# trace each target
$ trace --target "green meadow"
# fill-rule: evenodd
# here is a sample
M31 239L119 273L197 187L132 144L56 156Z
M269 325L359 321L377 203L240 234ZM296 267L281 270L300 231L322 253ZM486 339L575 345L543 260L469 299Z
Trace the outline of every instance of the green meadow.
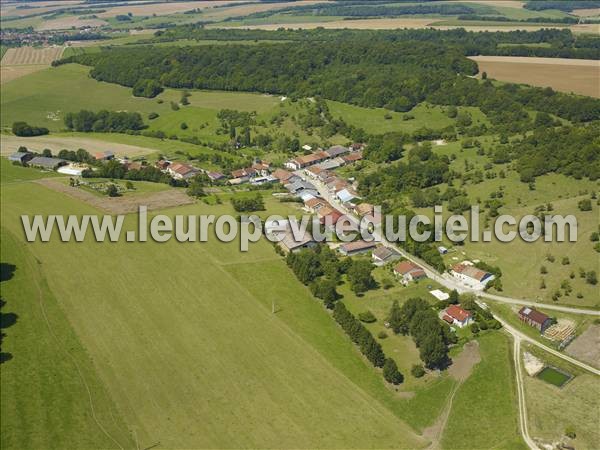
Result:
M90 371L99 386L92 397L97 404L115 405L117 412L110 421L119 444L128 446L134 441L147 447L159 442L166 447L332 447L420 447L426 443L410 429L391 406L398 401L385 386L380 375L365 361L325 311L293 277L269 244L261 242L242 255L235 244L209 243L95 243L91 238L80 244L58 242L25 244L18 215L59 211L64 214L97 213L91 207L28 181L3 184L3 262L19 266L16 273L25 278L35 276L18 255L29 255L47 284L43 302L54 300L65 315L58 325L81 342L89 360L71 350L78 364L90 363ZM45 382L34 383L33 375L15 370L30 357L30 344L15 339L24 332L41 327L40 317L28 317L23 309L35 299L34 293L23 296L24 306L7 294L6 310L23 314L23 318L7 330L2 350L13 354L11 360L2 365L2 382L16 391L29 389L29 396L18 399L2 396L3 446L18 448L23 446L23 431L35 427L41 439L51 439L53 422L41 420L44 408L31 415L21 413L22 408L37 409L29 400L46 394L47 400L64 406L64 420L72 422L73 435L65 436L67 448L111 446L89 432L85 438L76 432L90 423L76 426L88 410L85 402L75 404L60 387L62 382L82 388L69 372L58 371L56 391L48 391ZM170 214L230 212L229 205L210 206L199 204L166 211ZM7 422L14 429L16 433L3 433ZM107 416L100 416L98 421L107 428ZM132 216L126 220L127 227L135 226ZM272 315L271 302L276 301L277 313ZM272 283L272 279L286 279L285 283ZM22 402L21 406L9 404L9 400Z

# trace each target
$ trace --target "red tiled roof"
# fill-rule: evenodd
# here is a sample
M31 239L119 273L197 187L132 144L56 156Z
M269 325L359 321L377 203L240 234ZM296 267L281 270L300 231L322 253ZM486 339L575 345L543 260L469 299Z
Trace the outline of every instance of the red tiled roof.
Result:
M339 211L335 209L332 209L331 211L324 215L320 217L320 223L324 224L327 220L327 217L331 217L331 224L334 225L340 220L340 218L344 216L344 214Z
M462 322L471 317L471 314L467 311L456 305L450 305L445 311L447 315L461 322Z
M451 324L453 323L453 319L451 317L446 314L445 313L443 317L442 317L444 321L445 321Z
M278 179L282 182L286 181L293 176L293 174L283 169L277 169L273 172L272 176Z
M345 244L343 244L342 247L346 252L350 252L360 250L371 248L376 246L376 242L369 242L361 240L356 241Z
M360 152L355 152L348 155L346 155L342 157L347 163L351 163L362 159L363 157L362 152L358 151Z
M399 263L395 266L394 271L403 275L412 272L419 270L423 271L422 270L422 268L411 261L407 260L406 260Z

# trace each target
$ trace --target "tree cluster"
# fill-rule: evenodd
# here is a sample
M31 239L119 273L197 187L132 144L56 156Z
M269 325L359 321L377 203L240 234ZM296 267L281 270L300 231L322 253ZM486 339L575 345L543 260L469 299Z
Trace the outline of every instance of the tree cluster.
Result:
M84 132L123 132L132 130L136 131L145 128L141 115L136 112L121 112L102 110L96 113L92 111L82 110L78 112L70 112L65 115L64 122L66 126L69 130Z

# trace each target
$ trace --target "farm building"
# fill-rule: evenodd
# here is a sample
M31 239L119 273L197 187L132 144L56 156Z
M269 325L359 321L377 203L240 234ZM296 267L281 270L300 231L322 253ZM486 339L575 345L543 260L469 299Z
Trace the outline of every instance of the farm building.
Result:
M68 163L66 160L58 158L44 157L34 157L27 163L31 166L49 170L53 170Z
M297 180L292 183L286 184L285 187L290 193L294 194L298 194L302 191L306 191L308 190L313 191L317 191L316 187L312 184L308 182L306 182L302 180Z
M111 151L104 151L102 152L98 152L93 155L96 160L109 160L114 159L115 156L113 152Z
M542 333L552 324L552 320L545 314L530 307L524 306L519 310L518 315L520 320L529 325L538 329Z
M428 277L425 272L421 267L409 260L405 260L396 265L394 269L395 276L401 277L404 283Z
M26 163L34 157L34 153L24 152L17 152L8 156L8 160L14 162Z
M442 246L438 246L437 248L439 253L442 255L446 254L448 253L448 249L446 247Z
M477 268L475 266L462 263L454 265L451 271L452 276L459 280L468 286L475 289L484 289L486 284L490 281L494 279L494 275Z
M337 157L320 163L317 166L321 171L326 170L332 170L340 167L344 165L345 161L341 158Z
M89 168L88 166L76 164L71 164L63 166L62 166L57 169L57 172L60 173L67 175L76 176L82 176L83 172Z
M399 252L392 248L383 246L376 248L372 253L372 260L375 265L380 266L392 261L396 260L400 258Z
M235 170L231 172L231 175L232 179L238 179L242 181L243 182L248 181L253 178L258 176L259 174L254 168L250 167L248 168L244 168Z
M294 253L300 251L304 249L311 248L317 245L317 243L312 236L310 232L305 231L303 236L298 239L296 239L291 229L288 228L284 233L278 233L278 235L281 239L278 243L279 247L286 253Z
M166 170L171 163L170 161L164 160L160 160L155 163L155 166L159 169L163 171L167 171Z
M455 325L462 328L468 325L473 322L473 320L470 312L467 311L457 305L451 305L443 311L442 319L452 325Z
M362 240L352 242L343 244L338 248L339 252L345 256L352 256L368 252L376 247L376 242L369 242Z

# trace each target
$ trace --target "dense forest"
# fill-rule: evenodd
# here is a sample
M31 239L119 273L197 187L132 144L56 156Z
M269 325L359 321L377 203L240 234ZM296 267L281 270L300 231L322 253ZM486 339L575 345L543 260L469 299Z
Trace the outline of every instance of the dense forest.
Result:
M524 6L526 9L538 11L550 9L554 9L563 11L570 12L576 9L600 8L600 1L594 0L529 0Z
M512 132L522 131L528 127L526 108L554 114L571 121L580 122L600 119L600 100L557 93L549 89L521 87L509 84L498 87L488 80L482 82L469 76L478 72L476 63L466 58L467 48L457 43L457 34L451 33L440 42L432 42L429 35L416 33L418 39L397 41L388 39L347 39L332 41L302 41L274 44L184 47L147 47L106 49L102 52L72 56L59 63L76 62L93 67L90 74L96 79L137 88L140 83L179 88L212 89L282 94L295 98L316 96L366 107L381 107L404 113L423 101L441 105L478 106L486 113L494 125Z

